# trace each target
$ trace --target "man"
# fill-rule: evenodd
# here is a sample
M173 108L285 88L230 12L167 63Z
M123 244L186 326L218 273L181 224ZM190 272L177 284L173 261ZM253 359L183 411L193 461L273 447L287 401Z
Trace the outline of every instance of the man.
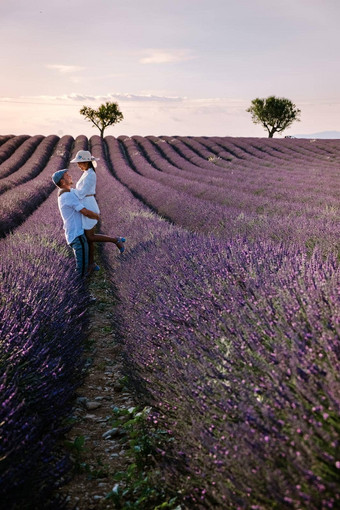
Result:
M75 193L71 192L71 187L73 183L72 178L67 169L63 169L56 172L52 175L52 180L59 189L58 196L58 207L63 220L63 226L65 233L66 240L73 250L76 262L76 266L77 270L81 276L86 276L88 269L88 260L89 252L88 243L82 225L82 215L92 219L99 220L99 214L86 209Z

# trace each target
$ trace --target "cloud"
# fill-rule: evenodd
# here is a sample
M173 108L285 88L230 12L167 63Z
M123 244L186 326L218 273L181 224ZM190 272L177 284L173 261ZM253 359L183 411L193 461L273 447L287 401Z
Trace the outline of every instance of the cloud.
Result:
M154 101L159 102L157 101L166 102L179 102L183 101L184 98L177 96L160 96L152 94L142 94L138 95L132 94L125 93L121 94L112 94L114 95L111 97L115 97L120 100L127 101L135 101L150 102Z
M126 104L129 103L147 103L156 105L165 104L179 105L183 104L187 101L186 97L149 94L114 93L110 93L103 95L92 95L77 93L70 93L72 94L54 95L37 95L31 96L29 95L13 97L0 97L0 103L19 104L34 104L64 106L72 106L81 103L96 103L95 104L106 102L113 102L118 101Z
M185 109L201 114L205 114L226 113L226 110L233 113L237 113L244 112L248 103L242 99L218 98L197 98L193 99L188 97L160 95L150 93L136 94L116 92L103 95L92 95L79 93L75 93L59 95L46 95L7 97L0 97L0 103L6 103L47 104L53 104L63 106L71 106L80 103L102 103L108 101L118 101L126 104L131 103L147 103L152 106L165 109L166 112L169 107L182 110Z
M77 72L87 69L85 67L68 65L56 64L50 64L45 66L49 69L55 70L61 73L61 74L65 74Z
M164 64L168 63L181 62L189 60L196 58L189 49L166 50L156 49L149 49L145 51L147 55L139 59L140 64Z
M182 102L185 98L177 96L165 96L150 94L141 94L121 93L111 93L104 95L100 95L96 96L74 93L57 97L52 95L51 98L57 99L77 101L89 101L93 102L100 101L113 101L136 102Z

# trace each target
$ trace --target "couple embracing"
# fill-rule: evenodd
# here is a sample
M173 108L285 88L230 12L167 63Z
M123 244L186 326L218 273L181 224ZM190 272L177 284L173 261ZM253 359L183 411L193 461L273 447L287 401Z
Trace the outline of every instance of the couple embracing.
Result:
M76 184L76 189L72 188L73 182L72 178L67 169L63 169L56 172L52 175L52 179L55 185L59 188L58 197L58 207L63 220L63 227L65 231L66 240L73 250L76 262L76 266L77 270L81 276L86 276L99 269L97 265L94 261L94 242L110 242L116 244L121 253L124 251L124 246L125 238L121 237L112 237L105 235L95 233L96 225L99 219L99 215L100 211L95 197L96 189L96 175L97 159L88 151L80 149L71 163L77 163L83 174Z

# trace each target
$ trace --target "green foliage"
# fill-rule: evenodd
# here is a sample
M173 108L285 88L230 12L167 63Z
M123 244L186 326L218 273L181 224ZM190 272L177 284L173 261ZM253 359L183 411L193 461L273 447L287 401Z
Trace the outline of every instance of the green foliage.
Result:
M84 436L78 436L73 440L75 441L65 441L65 445L69 450L78 455L80 455L84 450L85 443L85 439Z
M68 440L64 442L65 447L70 451L73 459L75 472L82 473L86 473L88 479L93 479L104 478L108 476L108 467L102 462L100 458L97 459L97 466L91 466L87 463L83 461L83 455L86 451L85 442L85 438L82 434L82 436L78 436L72 441Z
M126 509L131 508L135 509L152 510L161 509L168 510L180 508L176 502L178 497L169 498L169 494L165 489L161 471L157 469L155 461L159 455L159 451L163 449L164 445L174 441L167 431L156 429L148 418L151 411L151 407L146 407L140 411L135 406L127 409L115 407L113 411L114 415L112 425L122 427L129 438L127 456L131 461L125 471L117 472L114 477L115 485L106 498L114 502L115 508ZM122 416L126 421L122 424Z
M80 114L84 115L86 119L99 129L101 138L103 138L105 128L109 126L113 125L123 120L123 115L119 108L118 103L112 102L107 102L104 104L100 105L98 109L96 110L90 107L85 106L80 110Z
M97 464L96 466L92 466L85 462L80 463L79 466L79 472L84 473L86 473L87 477L89 480L106 478L109 476L109 466L104 464L100 458L97 458Z
M80 471L81 469L81 459L82 455L85 451L85 438L82 434L82 436L77 436L73 441L67 440L64 443L65 447L71 452L73 458L75 471Z
M301 112L289 99L283 98L279 98L274 96L270 96L267 98L257 98L253 100L250 107L245 111L251 113L253 122L256 124L261 124L268 130L269 138L272 138L275 132L281 132L288 128L295 120L300 121L299 116Z

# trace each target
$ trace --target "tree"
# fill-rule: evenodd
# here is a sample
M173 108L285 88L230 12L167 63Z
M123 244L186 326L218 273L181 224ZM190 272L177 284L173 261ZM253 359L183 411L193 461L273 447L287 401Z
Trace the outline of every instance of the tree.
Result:
M80 114L84 115L86 119L93 123L100 131L101 138L103 138L105 128L109 126L117 123L123 120L123 115L119 108L118 103L112 102L107 102L104 104L100 105L96 111L92 107L85 106L80 110Z
M250 107L245 111L251 113L253 122L256 124L261 124L268 130L269 138L272 138L275 132L281 132L288 128L295 120L300 121L299 116L301 112L289 99L272 96L265 99L257 98L253 100Z

